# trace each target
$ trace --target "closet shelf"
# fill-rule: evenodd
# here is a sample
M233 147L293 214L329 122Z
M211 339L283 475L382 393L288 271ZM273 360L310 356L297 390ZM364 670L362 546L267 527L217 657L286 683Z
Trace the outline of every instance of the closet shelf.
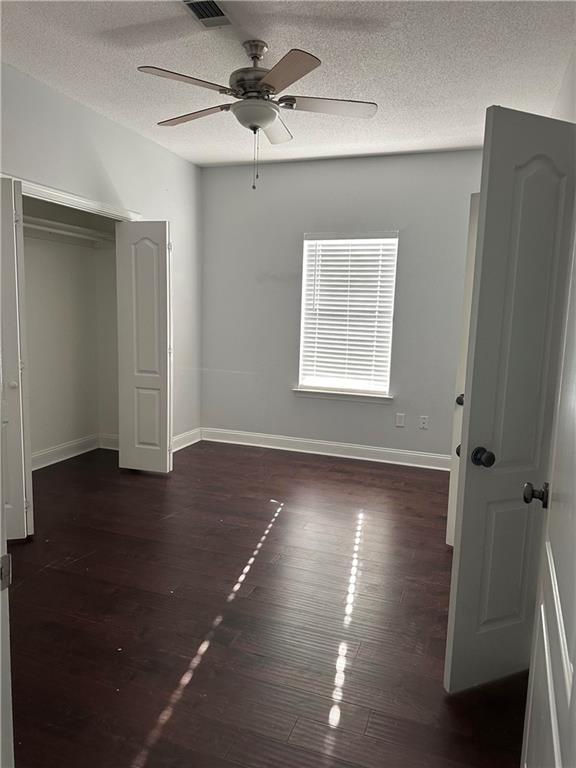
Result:
M74 225L71 225L40 218L24 216L23 222L24 228L39 231L78 238L94 242L114 242L114 238L113 234Z

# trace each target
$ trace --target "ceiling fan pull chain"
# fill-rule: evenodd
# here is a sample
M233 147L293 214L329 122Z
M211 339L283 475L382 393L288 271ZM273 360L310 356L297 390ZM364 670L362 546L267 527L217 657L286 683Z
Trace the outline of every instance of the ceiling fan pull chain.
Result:
M253 129L253 160L252 177L253 175L252 184L252 189L254 190L256 189L257 169L257 130Z
M259 174L260 152L260 130L257 130L256 135L256 180L260 179L259 178Z

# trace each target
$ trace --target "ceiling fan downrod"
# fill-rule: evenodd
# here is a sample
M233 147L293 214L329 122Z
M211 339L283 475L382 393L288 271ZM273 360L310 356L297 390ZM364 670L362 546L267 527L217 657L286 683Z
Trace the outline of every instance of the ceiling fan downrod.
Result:
M267 44L261 40L248 40L243 43L243 46L247 54L252 61L253 67L257 67L259 62L263 59L264 55L268 50Z

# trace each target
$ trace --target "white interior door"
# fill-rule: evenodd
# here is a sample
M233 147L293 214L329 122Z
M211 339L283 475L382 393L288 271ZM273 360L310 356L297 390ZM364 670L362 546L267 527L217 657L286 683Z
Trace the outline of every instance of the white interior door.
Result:
M172 470L171 425L172 405L171 297L169 231L168 223L164 221L117 222L116 229L119 371L119 467L167 473Z
M470 200L470 207L464 292L461 326L461 335L460 354L456 378L453 421L451 459L447 521L446 543L452 547L454 543L455 524L458 511L458 488L460 476L460 458L459 454L462 438L463 405L468 348L470 331L470 321L472 298L479 205L479 193L472 193Z
M2 346L2 445L3 504L7 539L21 539L33 533L33 506L28 384L28 378L26 369L24 291L24 250L22 220L22 198L20 182L7 178L1 178L2 251L1 258L2 301L1 324Z
M576 765L576 684L574 672L576 661L576 424L576 263L573 261L570 303L556 423L549 493L549 508L547 514L537 500L532 502L537 514L547 517L538 594L535 638L532 657L522 766L526 768L571 768Z
M522 488L528 479L539 488L546 479L558 378L561 338L565 313L575 172L574 158L575 126L564 122L493 106L487 112L476 258L464 408L460 473L461 514L456 523L444 685L450 693L526 669L529 664L536 595L537 572L542 532L542 514L523 503Z

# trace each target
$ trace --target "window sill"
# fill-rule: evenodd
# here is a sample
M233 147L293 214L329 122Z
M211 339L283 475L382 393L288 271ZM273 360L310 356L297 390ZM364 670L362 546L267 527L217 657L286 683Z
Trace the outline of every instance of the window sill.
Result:
M292 391L299 396L318 398L324 398L338 400L343 400L361 402L390 402L394 400L394 395L386 394L346 391L347 390L330 390L318 389L310 387L293 387Z

